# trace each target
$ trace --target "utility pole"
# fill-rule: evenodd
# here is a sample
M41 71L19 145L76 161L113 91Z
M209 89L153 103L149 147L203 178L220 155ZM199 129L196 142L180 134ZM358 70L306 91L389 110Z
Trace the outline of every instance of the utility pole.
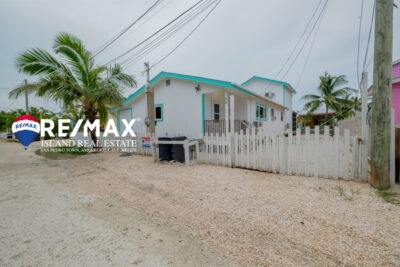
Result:
M368 91L367 93L368 87L368 76L367 72L362 72L361 91L361 112L362 110L361 119L361 130L362 144L361 148L362 152L361 157L361 177L364 181L368 181L368 168L369 164L368 163L369 139L368 133L369 127L367 119L368 111Z
M374 62L373 85L372 119L371 134L372 147L371 148L371 169L372 173L371 180L371 185L380 189L385 189L390 187L390 166L391 114L391 100L392 78L392 51L393 29L393 0L376 0L375 21Z
M29 115L29 111L28 98L28 94L26 90L25 91L25 101L26 111L26 115ZM27 85L27 79L25 79L24 82L25 88Z
M149 136L153 136L155 132L155 128L154 99L154 93L153 88L151 88L149 83L150 81L150 69L149 62L145 62L144 65L145 65L146 79L145 93L147 106L147 116L145 120L145 123L147 127L147 132L151 135Z

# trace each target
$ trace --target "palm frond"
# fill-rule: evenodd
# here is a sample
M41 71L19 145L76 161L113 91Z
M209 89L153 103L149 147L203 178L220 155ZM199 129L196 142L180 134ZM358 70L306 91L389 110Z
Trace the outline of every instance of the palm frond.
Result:
M16 88L10 91L8 95L9 98L13 98L17 99L19 96L24 95L25 95L25 93L29 94L37 92L37 90L39 86L40 85L36 83L32 83L30 84L24 85Z

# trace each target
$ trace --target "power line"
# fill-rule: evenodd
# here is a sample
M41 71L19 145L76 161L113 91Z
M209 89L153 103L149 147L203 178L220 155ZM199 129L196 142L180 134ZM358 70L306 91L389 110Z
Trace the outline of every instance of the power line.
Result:
M123 62L125 68L129 65L136 63L141 58L156 48L171 37L173 35L177 32L181 30L183 28L194 19L206 10L213 4L217 2L215 1L210 1L203 6L205 7L200 8L200 10L196 12L190 17L183 21L179 24L175 25L173 25L177 27L173 27L166 32L165 32L167 36L160 36L155 40L150 43L129 58L127 59ZM153 42L157 42L154 45Z
M162 58L150 67L152 68L159 64L167 58L181 46L201 25L209 16L216 8L220 3L223 0L219 0L216 4L196 26L178 45Z
M113 59L106 63L106 65L110 64L113 62L126 55L135 49L149 40L155 36L166 28L173 23L183 16L198 5L205 0L199 0L199 1L172 20L165 25L159 29L154 33L139 43Z
M306 57L305 63L302 70L297 82L295 88L299 88L298 87L301 81L305 71L307 65L313 49L315 43L317 38L320 27L322 23L322 18L321 18L318 25L313 39L311 44L310 49L307 56Z
M295 63L297 59L301 53L309 39L317 24L321 18L324 13L324 9L325 10L327 5L329 1L330 0L326 0L326 1L320 13L312 27L303 44L301 48L298 52L291 64L285 73L281 78L282 81L286 76Z
M95 57L106 49L111 45L119 38L125 33L139 21L145 16L163 0L158 0L149 8L140 16L134 21L119 33L115 36L109 41L100 48L99 51L94 54L94 58Z
M123 66L131 63L141 56L146 54L173 35L178 31L184 27L188 23L196 17L202 12L210 5L210 1L214 0L205 0L201 4L191 11L184 17L165 31L145 45L132 55L123 60L121 63Z
M318 10L322 2L322 0L320 0L310 19L306 25L306 26L300 37L295 45L292 50L285 62L282 66L281 68L275 76L274 80L275 79L278 77L285 67L296 50L297 48L307 31Z
M145 18L139 23L138 22L137 26L132 29L128 32L122 36L115 42L108 47L108 50L112 49L114 47L125 40L138 30L144 25L148 22L154 17L159 14L162 10L172 3L173 0L167 0L167 2L164 1L158 5L156 8L158 8L157 10L155 10ZM158 7L159 6L160 6L159 9Z
M360 83L361 83L359 75L359 64L360 48L361 36L362 20L363 14L364 0L361 0L361 4L360 19L358 33L358 39L357 56L357 78L359 90L361 93L361 87Z
M188 14L188 16L180 21L164 32L138 51L123 61L122 60L122 65L126 64L127 65L137 62L138 59L157 47L163 42L169 39L173 35L188 24L191 21L199 15L211 5L213 0L205 0L209 2L204 2L199 6Z
M369 33L368 37L367 46L364 58L363 69L362 69L364 73L366 70L366 62L368 54L369 47L370 43L371 36L373 25L375 10L375 6L376 2L374 1L373 9L371 19Z

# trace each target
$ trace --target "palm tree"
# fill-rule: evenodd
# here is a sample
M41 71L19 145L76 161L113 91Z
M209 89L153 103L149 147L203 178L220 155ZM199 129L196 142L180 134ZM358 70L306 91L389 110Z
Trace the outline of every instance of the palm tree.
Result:
M337 120L346 119L350 117L355 116L357 111L361 111L361 99L359 96L348 93L343 99L340 99L341 109L340 107L340 112L337 117L339 119Z
M304 109L311 113L325 105L325 122L329 121L328 120L328 112L330 108L335 111L339 111L342 105L341 99L350 93L355 92L353 88L346 87L338 89L338 87L345 85L348 81L346 79L344 75L336 76L332 76L325 71L324 75L320 76L320 84L318 88L319 95L313 94L306 95L302 97L302 99L308 101L304 106Z
M136 82L133 76L123 73L122 68L118 63L111 66L95 66L94 57L91 52L86 49L81 40L67 33L60 33L54 40L53 48L54 52L60 58L57 58L50 53L42 49L31 49L27 50L18 57L16 63L19 72L35 76L40 76L38 82L25 86L18 87L9 93L9 97L17 97L22 94L34 92L38 96L43 96L62 103L65 109L78 107L82 109L86 120L92 123L98 117L103 124L108 118L108 112L109 106L118 103L123 100L123 96L122 91L124 86L132 87L136 86ZM90 131L92 139L96 145L97 139L94 131Z

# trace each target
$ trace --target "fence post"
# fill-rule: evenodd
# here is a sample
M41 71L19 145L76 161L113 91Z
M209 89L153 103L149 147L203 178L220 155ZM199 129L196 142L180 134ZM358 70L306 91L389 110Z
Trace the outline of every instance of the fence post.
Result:
M296 173L294 174L296 175L300 175L300 170L301 170L300 166L301 152L300 140L301 136L301 130L302 129L298 128L296 130L296 145L295 150L296 152L295 165L294 169Z
M320 141L320 128L317 124L316 126L314 126L314 167L314 177L319 177L321 164L320 165L321 160L320 156L320 152L323 148L321 149L320 145L319 147Z
M234 133L235 131L234 125L235 121L235 96L231 94L230 97L230 121L231 131L229 132ZM232 137L234 135L232 134L230 139L229 142L231 142L231 146L234 147L235 147L234 140ZM235 153L231 153L230 163L231 161L231 163L235 161L234 154Z
M390 185L394 185L395 183L395 134L394 115L394 110L392 107L391 112L391 133L390 152Z
M310 172L310 164L309 166L310 158L310 148L311 150L310 141L310 127L306 127L305 130L305 156L305 176L309 176Z
M331 151L330 144L330 139L329 141L330 133L329 135L330 127L328 126L324 126L324 138L325 144L323 150L323 155L322 159L324 163L324 169L323 173L324 173L323 177L325 178L329 178L329 173L330 171L329 166L331 162L330 163L330 159L329 155Z
M333 173L334 179L338 179L339 175L340 163L339 159L340 159L339 139L340 135L339 131L339 127L334 127L334 165L334 169Z
M287 173L288 175L292 175L292 167L291 163L292 157L292 131L289 131L288 138L288 146L287 163Z
M350 139L350 131L349 129L345 129L344 132L344 158L342 166L342 171L343 171L342 175L344 179L349 179L349 173L348 169L349 165Z
M189 153L189 144L188 144L189 142L187 138L184 142L184 148L185 158L185 162L186 166L189 166L189 158L190 160Z

